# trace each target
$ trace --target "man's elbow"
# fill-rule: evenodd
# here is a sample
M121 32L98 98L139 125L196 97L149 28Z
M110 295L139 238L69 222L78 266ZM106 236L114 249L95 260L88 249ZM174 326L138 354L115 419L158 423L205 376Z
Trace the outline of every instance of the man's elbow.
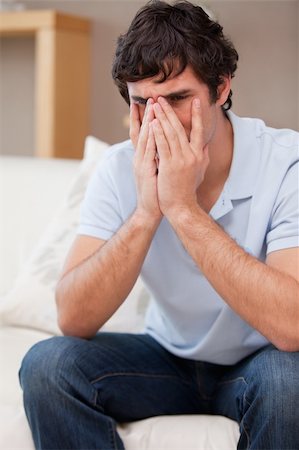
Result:
M58 322L58 326L60 330L64 336L68 336L77 337L83 339L92 339L96 334L98 330L83 322L77 318L71 318L70 315L58 311L57 322Z
M278 349L278 350L286 352L295 352L299 351L299 323L298 325L298 329L293 333L289 333L283 337L279 339L278 338L274 344Z
M78 323L78 320L72 320L69 318L62 315L64 314L58 314L58 326L64 336L68 336L80 338L85 339L91 339L96 335L97 331L98 330L92 330L86 327L85 327Z
M57 320L58 326L60 330L64 336L69 336L81 338L86 339L90 339L94 337L98 329L91 329L90 327L84 326L84 321L83 317L79 318L76 313L76 317L72 317L74 313L70 311L70 308L67 308L67 301L63 288L61 280L57 285L55 293L55 297L57 313Z

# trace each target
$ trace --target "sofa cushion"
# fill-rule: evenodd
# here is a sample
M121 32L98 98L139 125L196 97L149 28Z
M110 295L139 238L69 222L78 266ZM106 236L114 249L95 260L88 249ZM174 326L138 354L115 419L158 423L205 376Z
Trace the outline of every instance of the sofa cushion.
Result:
M236 449L239 436L239 431L237 423L225 417L220 416L198 415L179 415L175 416L160 416L147 419L118 426L118 431L125 444L126 450L212 450L231 450Z
M126 450L202 450L235 449L239 434L238 424L224 417L200 415L178 415L176 416L161 416L135 422L118 425L118 431L125 444ZM11 450L34 450L31 434L22 404L22 393L18 379L18 373L24 354L37 342L49 338L49 334L23 328L9 326L0 328L0 424L0 449Z
M33 330L17 327L5 326L0 328L0 365L1 369L0 374L0 405L18 406L18 405L22 404L22 391L19 384L18 373L23 357L34 344L44 339L51 337L49 334ZM5 448L0 445L0 449Z
M5 294L13 286L15 279L41 236L50 220L57 211L58 205L58 200L77 172L80 160L68 160L0 155L0 275L0 296Z
M30 430L23 407L21 404L17 406L13 405L0 405L0 421L1 425L0 438L0 448L4 450L34 450L34 446Z
M221 449L230 450L236 449L239 433L237 424L229 419L218 416L207 416L203 415L183 416L180 415L176 416L165 416L152 418L118 426L118 431L125 445L126 450L217 450ZM30 431L24 411L22 407L11 407L6 405L0 407L0 419L1 423L0 444L0 449L11 450L34 450L34 446Z
M54 297L56 284L69 248L75 236L79 218L80 207L88 181L96 165L101 159L107 147L107 144L89 136L86 141L85 156L78 169L67 193L60 193L63 199L62 204L46 229L41 239L20 274L13 288L0 302L0 324L19 326L42 331L52 334L60 334L57 322L57 317ZM143 326L143 306L147 300L143 286L139 278L129 297L109 321L102 327L107 331L140 331ZM34 212L31 218L26 216L25 220L34 220Z

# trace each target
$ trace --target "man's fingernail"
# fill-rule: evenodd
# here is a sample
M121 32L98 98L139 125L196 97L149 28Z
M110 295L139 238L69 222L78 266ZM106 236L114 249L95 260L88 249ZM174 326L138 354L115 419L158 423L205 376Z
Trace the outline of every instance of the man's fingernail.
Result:
M200 108L201 104L200 103L200 99L199 98L195 98L194 103L194 104L196 108Z

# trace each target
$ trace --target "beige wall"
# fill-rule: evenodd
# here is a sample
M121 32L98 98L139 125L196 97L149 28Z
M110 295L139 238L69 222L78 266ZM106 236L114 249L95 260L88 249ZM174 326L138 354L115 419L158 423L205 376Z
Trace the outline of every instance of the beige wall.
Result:
M226 32L232 39L240 55L239 67L233 85L233 110L240 115L261 117L271 126L299 129L299 0L272 1L254 0L217 1L211 0L204 3L214 12ZM111 143L127 138L128 132L122 123L127 112L127 107L114 86L110 74L110 69L117 37L121 32L125 31L136 11L145 2L141 1L103 1L99 0L91 1L51 1L41 0L24 2L29 9L45 9L49 8L81 15L91 18L93 22L92 39L92 71L90 108L91 106L91 126L90 133ZM33 123L34 41L27 38L2 38L0 49L0 153L31 153L33 146Z
M34 143L34 48L34 40L30 37L22 38L0 38L0 153L29 154L33 153Z

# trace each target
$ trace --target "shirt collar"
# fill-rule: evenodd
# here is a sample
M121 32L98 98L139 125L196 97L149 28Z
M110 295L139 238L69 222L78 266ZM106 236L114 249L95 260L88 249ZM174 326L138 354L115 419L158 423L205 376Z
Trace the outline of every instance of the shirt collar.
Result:
M233 157L229 175L225 184L225 190L229 198L232 200L244 199L252 196L253 194L260 160L257 143L257 128L256 120L247 118L241 118L230 111L226 112L232 125L234 137Z

